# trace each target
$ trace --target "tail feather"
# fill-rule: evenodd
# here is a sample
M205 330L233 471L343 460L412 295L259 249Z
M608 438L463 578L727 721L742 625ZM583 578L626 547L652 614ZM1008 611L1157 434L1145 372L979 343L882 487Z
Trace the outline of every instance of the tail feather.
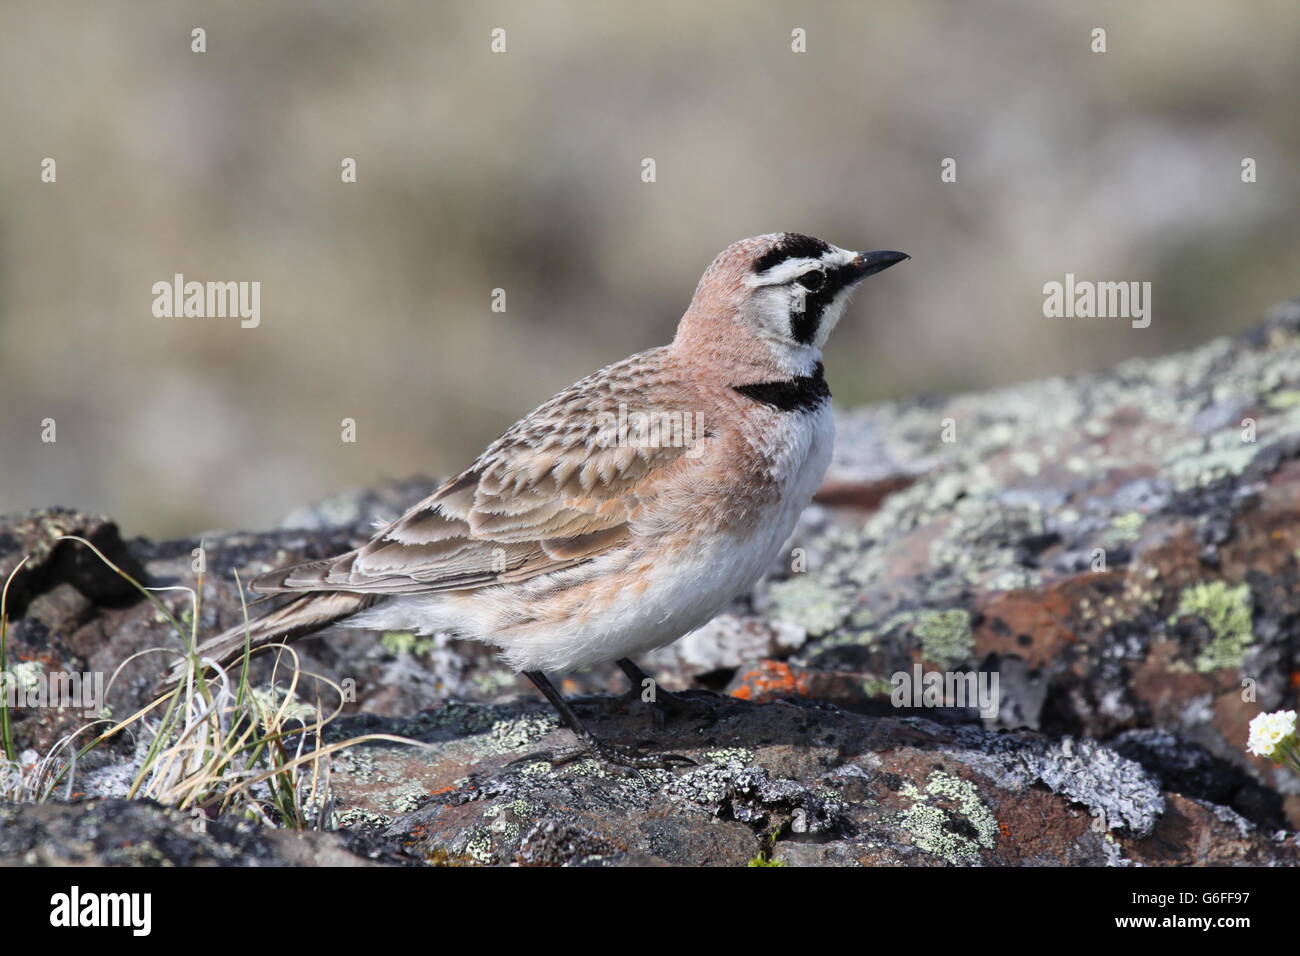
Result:
M291 642L347 617L375 603L379 596L337 592L318 592L304 595L263 616L235 626L200 643L196 650L201 662L210 671L214 665L227 667L243 655L246 641L251 651L269 644ZM186 660L177 663L169 674L159 682L159 689L164 691L172 688L184 678L190 663Z

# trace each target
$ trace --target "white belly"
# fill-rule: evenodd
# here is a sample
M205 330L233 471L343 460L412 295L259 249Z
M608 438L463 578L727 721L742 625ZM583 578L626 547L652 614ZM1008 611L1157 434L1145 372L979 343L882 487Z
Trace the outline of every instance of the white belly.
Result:
M506 661L519 670L570 671L621 658L640 655L673 642L707 623L763 575L789 537L800 515L820 485L830 461L834 435L833 416L829 404L802 419L782 415L777 421L786 434L771 436L781 450L784 491L744 535L717 535L697 541L695 547L671 561L659 562L651 572L648 586L640 594L629 591L595 618L557 632L485 638L502 647Z
M648 572L636 575L634 587L618 590L591 611L558 626L508 625L510 607L527 607L530 601L543 602L555 582L548 575L512 586L509 595L497 588L443 595L400 597L354 617L348 625L392 630L407 629L423 633L447 630L500 647L505 661L516 670L566 672L643 653L667 645L707 623L741 593L746 592L771 565L822 480L830 460L834 435L833 415L829 403L806 414L774 414L764 431L781 491L743 531L701 535L686 549L654 559ZM582 576L618 575L627 557L611 553L583 566Z

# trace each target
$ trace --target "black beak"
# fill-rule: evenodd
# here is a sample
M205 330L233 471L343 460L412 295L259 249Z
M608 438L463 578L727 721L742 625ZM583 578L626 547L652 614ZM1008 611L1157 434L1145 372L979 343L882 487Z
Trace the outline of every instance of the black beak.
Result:
M855 281L862 279L880 272L900 262L911 258L906 254L895 251L873 251L859 253L851 264L855 274Z

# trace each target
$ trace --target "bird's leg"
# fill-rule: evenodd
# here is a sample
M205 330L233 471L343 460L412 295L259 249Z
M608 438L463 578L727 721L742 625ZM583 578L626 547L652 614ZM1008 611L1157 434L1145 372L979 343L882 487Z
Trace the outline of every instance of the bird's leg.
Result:
M629 658L623 658L615 662L627 677L633 688L619 699L623 705L638 700L652 704L661 714L699 718L713 715L713 709L707 702L688 698L680 695L671 693L659 687L656 681Z
M574 752L550 761L556 764L566 763L580 756L590 755L609 763L628 767L669 769L677 765L695 765L695 761L683 756L674 754L645 754L627 748L615 746L602 741L586 728L565 699L541 671L524 672L558 712L562 721L579 739L581 746Z

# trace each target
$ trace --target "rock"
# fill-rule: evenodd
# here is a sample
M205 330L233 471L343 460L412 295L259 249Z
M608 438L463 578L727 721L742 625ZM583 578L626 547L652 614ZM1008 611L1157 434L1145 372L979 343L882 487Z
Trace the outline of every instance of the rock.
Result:
M766 578L705 629L641 661L668 688L709 702L710 717L661 722L640 702L618 710L610 696L628 685L612 666L564 677L559 685L598 732L632 746L643 740L695 759L697 767L623 774L582 759L560 764L527 755L565 750L574 741L527 683L501 666L492 648L451 638L344 631L298 643L303 668L355 689L328 739L382 731L423 744L363 743L333 755L334 833L298 835L219 818L196 834L191 816L123 797L143 751L122 738L85 756L57 802L0 805L0 862L165 862L592 865L1094 865L1296 864L1300 778L1244 752L1248 721L1260 711L1296 707L1300 649L1300 301L1281 308L1250 332L1177 356L1128 362L1110 371L973 394L889 403L842 414L832 474ZM366 539L372 517L390 518L429 493L435 481L412 478L302 509L270 533L213 533L178 541L123 540L109 519L58 509L0 520L0 571L31 555L9 590L9 669L27 681L58 670L111 675L107 704L118 718L149 702L152 683L184 643L164 614L64 533L83 537L148 586L196 588L203 564L197 619L187 590L152 592L183 629L206 635L243 619L238 584L271 567L340 552ZM11 711L14 748L33 751L29 769L89 719L81 709L28 706ZM970 671L998 685L994 707L943 697L895 706L897 675L938 673L944 681ZM266 680L269 663L255 664L253 681Z
M767 584L767 615L804 626L813 638L790 660L815 685L818 672L851 675L866 697L881 697L892 675L922 661L929 668L994 671L1001 675L1002 711L991 727L1029 726L1055 735L1109 739L1132 729L1163 729L1284 798L1289 826L1300 824L1300 779L1244 752L1247 724L1254 713L1294 705L1300 678L1300 568L1300 355L1300 301L1278 310L1258 328L1183 355L1128 362L1107 373L1036 382L992 392L848 413L848 433L859 416L894 447L885 460L930 463L864 519L841 513L824 533L792 543L820 556L806 574ZM952 422L956 441L941 443L943 423Z
M1122 731L1111 743L1117 753L1140 764L1153 774L1163 788L1225 807L1265 828L1281 829L1286 827L1281 796L1257 782L1242 768L1213 755L1202 746L1181 740L1169 732L1150 727Z
M0 803L0 858L6 866L363 866L376 865L348 850L339 834L268 829L246 822L210 820L161 806L149 800L89 800L71 804L55 803L17 805Z
M596 702L582 713L599 733L631 742L652 735L658 748L692 757L697 768L618 772L584 759L556 767L545 755L568 748L573 740L540 705L439 705L409 719L346 718L335 735L384 731L430 743L427 750L389 743L350 750L336 764L335 792L348 827L378 835L411 859L450 864L742 865L774 862L792 865L1122 865L1149 861L1185 865L1219 862L1295 864L1300 856L1294 837L1263 832L1227 808L1162 792L1158 780L1138 764L1095 742L1058 743L1031 732L990 732L975 727L949 728L918 718L870 718L814 701L759 704L719 697L713 722L688 721L655 729L645 713L616 718ZM1175 843L1171 834L1196 835Z
M140 565L124 546L116 525L106 518L61 508L52 508L6 523L0 535L0 581L9 581L8 607L11 617L21 616L28 600L57 583L69 584L88 599L104 603L130 599L134 589L89 548L66 538L80 536L126 573L137 578L143 575Z

